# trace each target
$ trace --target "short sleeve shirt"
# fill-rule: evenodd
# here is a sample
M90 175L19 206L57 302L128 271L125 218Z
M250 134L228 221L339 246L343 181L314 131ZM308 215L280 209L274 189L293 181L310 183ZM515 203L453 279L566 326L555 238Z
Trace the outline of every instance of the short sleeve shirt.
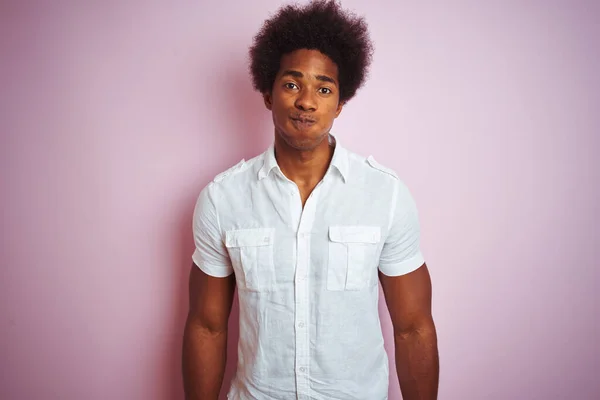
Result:
M273 399L351 399L370 400L387 398L389 374L378 310L378 272L391 276L407 274L425 264L420 248L420 229L416 205L408 189L393 171L378 164L372 157L364 158L343 148L335 137L330 136L335 148L331 163L322 181L316 186L303 207L297 185L284 176L277 164L272 146L259 156L239 164L219 175L201 191L194 211L193 226L195 249L192 257L195 264L208 275L221 278L235 273L240 309L240 333L237 371L228 395L229 399Z

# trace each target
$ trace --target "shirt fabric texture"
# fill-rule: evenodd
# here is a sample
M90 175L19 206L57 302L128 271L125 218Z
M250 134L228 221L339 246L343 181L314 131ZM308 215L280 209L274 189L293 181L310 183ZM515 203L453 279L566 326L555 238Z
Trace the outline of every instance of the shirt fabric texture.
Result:
M323 179L315 188L302 208L300 193L295 183L284 176L277 164L272 144L267 151L220 174L201 191L194 210L193 225L195 248L192 258L195 264L208 275L223 278L235 272L240 312L237 372L228 393L230 400L285 400L289 399L340 400L382 400L388 397L389 368L378 312L379 291L378 270L389 276L398 276L414 271L425 263L420 248L420 230L416 206L408 189L393 171L376 163L372 157L362 157L341 147L338 139L330 134L330 141L335 147L333 158Z

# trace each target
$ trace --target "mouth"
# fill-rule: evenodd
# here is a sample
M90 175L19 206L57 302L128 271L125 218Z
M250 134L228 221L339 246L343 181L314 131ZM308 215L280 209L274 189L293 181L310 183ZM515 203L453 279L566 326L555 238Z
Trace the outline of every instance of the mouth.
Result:
M293 125L298 129L303 130L307 129L313 126L316 122L317 121L313 119L305 116L300 115L298 116L294 116L290 117L291 120Z

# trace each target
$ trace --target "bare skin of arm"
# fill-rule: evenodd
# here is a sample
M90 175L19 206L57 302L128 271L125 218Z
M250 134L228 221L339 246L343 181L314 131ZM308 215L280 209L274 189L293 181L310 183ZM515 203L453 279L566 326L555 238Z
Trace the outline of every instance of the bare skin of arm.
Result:
M185 396L186 400L217 400L223 381L227 357L227 337L228 321L232 305L235 286L235 278L233 274L225 278L217 278L209 276L202 271L196 265L192 265L189 282L189 310L184 333L182 362Z
M394 329L395 354L396 368L402 394L404 400L437 400L439 373L439 362L436 331L431 311L431 299L432 295L431 280L427 267L424 263L419 269L402 276L392 277L379 273L380 280Z

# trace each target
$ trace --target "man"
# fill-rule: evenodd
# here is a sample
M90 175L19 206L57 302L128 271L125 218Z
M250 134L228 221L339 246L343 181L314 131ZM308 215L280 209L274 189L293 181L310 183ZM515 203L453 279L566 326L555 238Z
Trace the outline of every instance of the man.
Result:
M273 114L274 144L263 154L220 174L202 190L195 208L193 226L196 247L190 279L190 309L184 336L183 363L185 392L188 399L214 400L218 397L225 369L228 318L236 285L240 304L240 332L237 373L228 394L229 399L281 400L286 399L387 399L389 370L378 314L378 282L381 282L394 327L396 365L404 400L437 398L438 374L437 338L431 312L431 281L419 246L419 224L416 208L410 193L394 172L343 148L330 131L334 120L364 81L371 59L372 47L364 20L343 11L335 2L318 2L303 6L286 6L264 24L250 51L252 77L255 88L262 93L266 108Z

